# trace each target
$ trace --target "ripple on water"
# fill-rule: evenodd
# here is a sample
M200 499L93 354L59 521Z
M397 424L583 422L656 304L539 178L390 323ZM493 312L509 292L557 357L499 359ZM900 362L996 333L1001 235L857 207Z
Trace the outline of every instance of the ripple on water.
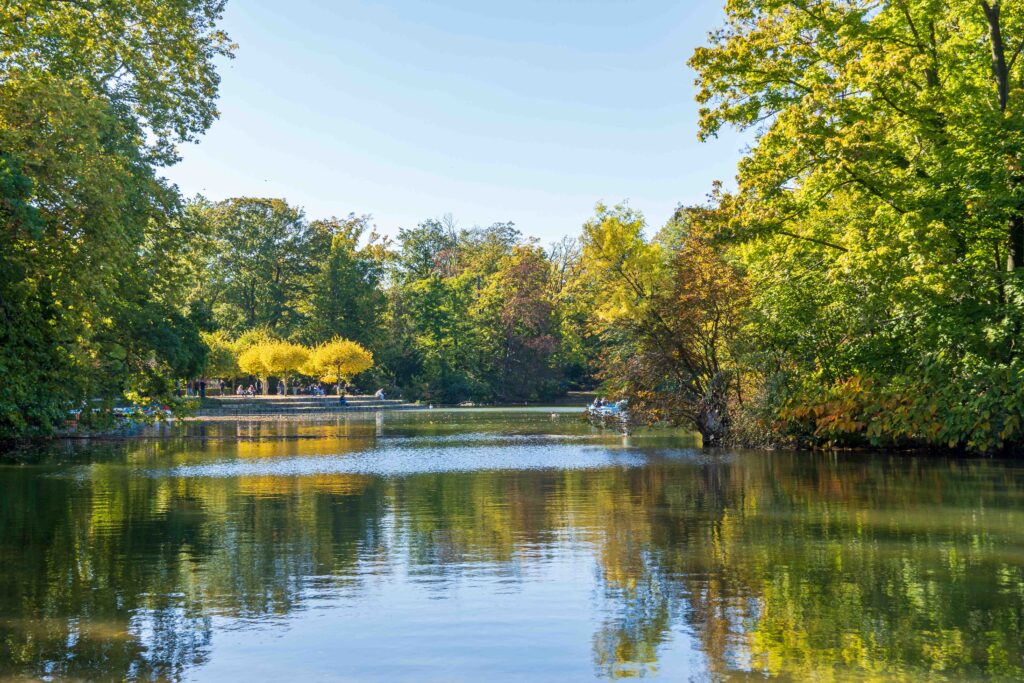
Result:
M501 449L478 447L450 448L384 448L366 452L253 461L232 460L181 466L165 470L150 470L151 476L227 478L252 475L301 476L324 474L361 474L383 476L396 476L419 473L494 470L587 469L612 466L633 467L642 465L646 460L644 454L627 450L571 445L550 444L507 447Z

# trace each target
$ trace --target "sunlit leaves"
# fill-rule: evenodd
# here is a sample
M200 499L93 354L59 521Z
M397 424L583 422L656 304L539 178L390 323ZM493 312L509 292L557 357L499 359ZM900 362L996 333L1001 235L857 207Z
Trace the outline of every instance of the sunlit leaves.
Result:
M622 207L611 211L598 205L596 217L584 226L584 264L600 296L595 321L604 343L602 377L610 394L629 398L631 414L649 421L691 425L703 434L708 445L718 444L727 438L741 383L732 347L744 315L748 289L739 270L712 244L713 228L727 210L714 206L683 209L658 240L649 241L643 236L643 217Z
M175 159L174 143L195 139L211 125L217 114L214 104L220 80L213 63L219 58L231 56L234 48L226 34L216 26L223 12L226 0L91 0L87 3L53 0L26 0L0 5L0 70L4 75L1 80L18 80L33 72L47 72L66 82L84 83L97 96L106 101L148 133L150 159L164 164Z
M356 342L340 338L336 338L313 349L302 368L305 373L317 376L323 381L341 384L349 381L357 375L368 370L373 367L374 361L372 354Z
M959 417L961 406L970 403L970 382L994 382L1001 369L1019 362L1018 336L1022 325L1020 276L1006 273L1024 216L1020 153L1024 145L1024 101L1019 87L1024 61L1011 56L1024 39L1024 15L1018 5L997 2L998 16L969 0L886 2L783 2L736 0L728 4L726 24L690 60L698 75L702 135L709 136L726 124L754 130L756 143L740 165L734 216L725 232L755 284L746 336L750 352L745 358L765 379L771 406L807 411L820 438L866 439L891 443L930 443L990 451L1014 441L990 437L984 421L973 427ZM868 418L845 401L855 384L881 404L923 391L939 400L934 416L912 408L903 416ZM1007 48L1005 65L998 61L993 29L1000 31ZM976 393L999 393L998 385L976 384ZM1001 94L1001 82L1015 84Z
M219 331L212 333L202 333L201 337L208 350L206 365L203 372L207 376L217 378L231 378L238 375L239 369L235 343L230 340L224 331Z

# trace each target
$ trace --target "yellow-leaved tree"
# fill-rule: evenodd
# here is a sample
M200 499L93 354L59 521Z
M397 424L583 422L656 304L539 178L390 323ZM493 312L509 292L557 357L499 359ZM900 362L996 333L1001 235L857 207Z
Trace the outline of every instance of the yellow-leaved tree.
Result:
M261 344L257 344L249 347L241 351L238 356L237 365L242 373L260 378L264 391L266 390L267 380L269 373L263 361Z
M305 367L307 373L318 377L323 381L336 384L340 394L342 383L350 380L357 375L373 367L374 362L372 354L358 343L342 338L336 338L331 341L317 347L313 350Z
M239 353L238 365L242 372L259 377L262 381L264 394L268 389L268 380L270 376L279 377L284 384L286 393L289 379L300 373L310 356L310 350L301 345L283 341L268 340L253 344Z
M286 395L289 379L300 372L310 356L310 350L302 345L283 341L263 344L258 347L261 352L261 360L269 375L279 377L284 385Z

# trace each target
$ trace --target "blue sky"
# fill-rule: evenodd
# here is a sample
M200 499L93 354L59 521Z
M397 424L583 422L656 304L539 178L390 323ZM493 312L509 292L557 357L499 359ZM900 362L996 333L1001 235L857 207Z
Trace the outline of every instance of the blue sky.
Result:
M188 196L199 192L212 199L246 195L283 197L305 208L309 218L369 213L384 233L450 212L463 228L506 220L546 242L577 232L597 201L628 201L656 227L665 221L677 204L702 201L715 178L731 182L745 139L731 131L708 143L698 143L692 71L685 65L688 56L722 20L722 0L683 1L463 0L411 1L231 0L222 25L239 45L236 59L223 63L219 119L198 144L182 147L183 161L165 173Z

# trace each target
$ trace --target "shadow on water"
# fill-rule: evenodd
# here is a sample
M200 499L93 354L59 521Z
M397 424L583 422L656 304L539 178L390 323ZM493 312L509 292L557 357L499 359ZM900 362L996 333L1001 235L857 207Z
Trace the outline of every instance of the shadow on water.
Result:
M1024 470L1015 463L862 454L838 456L754 451L702 453L686 435L617 435L598 432L568 411L433 411L337 417L315 421L202 422L178 424L156 438L58 446L0 466L0 679L28 676L95 680L331 677L380 680L579 679L648 676L725 680L752 678L938 680L1024 679Z

